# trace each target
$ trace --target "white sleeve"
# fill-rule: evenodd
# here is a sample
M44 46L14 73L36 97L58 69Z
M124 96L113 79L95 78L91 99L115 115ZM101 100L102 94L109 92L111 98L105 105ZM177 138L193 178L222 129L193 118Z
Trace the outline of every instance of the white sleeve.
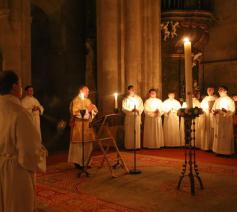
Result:
M30 171L37 171L40 158L41 142L40 136L36 128L33 123L32 119L30 115L23 111L23 112L18 115L16 122L16 130L15 128L16 136L16 148L18 152L18 161L20 165L21 166L25 169L29 170Z
M29 101L30 100L28 100L25 98L23 98L21 102L21 105L30 113L32 113L32 109L33 109Z
M44 111L44 108L43 107L37 99L36 98L37 106L38 106L40 110L40 114L42 115Z

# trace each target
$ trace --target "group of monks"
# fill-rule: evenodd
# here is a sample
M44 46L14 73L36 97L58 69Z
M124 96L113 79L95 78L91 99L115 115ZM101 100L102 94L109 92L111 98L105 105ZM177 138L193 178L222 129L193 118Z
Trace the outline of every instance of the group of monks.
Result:
M157 93L155 89L149 89L149 98L145 100L144 105L142 98L137 95L134 86L130 85L126 96L122 102L122 110L125 115L125 121L124 125L125 133L125 140L124 138L125 149L141 149L141 133L142 113L144 112L143 148L157 149L163 147L178 147L185 146L184 125L184 119L178 116L178 110L187 107L186 102L181 103L175 99L175 92L170 92L167 99L163 102L157 97ZM220 97L214 96L214 88L210 87L207 90L207 95L200 101L195 97L193 97L193 107L198 107L203 109L203 113L199 117L195 118L195 129L193 129L195 133L195 139L196 147L208 151L209 150L221 155L230 155L234 153L233 116L235 112L235 104L231 97L228 96L228 89L224 86L220 86L218 92ZM93 142L95 139L93 128L89 128L89 124L98 112L97 107L88 99L89 91L88 86L81 86L79 93L72 101L70 105L71 119L71 139L69 151L68 161L75 164L77 168L83 167L82 158L82 151L84 151L84 163L88 165L93 146ZM84 148L82 148L82 117L80 112L84 108L86 112L84 118Z
M35 200L34 173L37 171L42 171L41 162L41 158L42 154L45 150L42 144L40 129L39 117L43 112L43 108L38 101L33 95L33 86L27 86L25 90L26 94L25 98L21 99L22 93L22 88L20 79L14 71L5 71L0 73L0 184L0 211L13 212L19 212L34 211L36 207ZM166 146L184 146L184 127L183 120L177 116L177 112L180 108L185 107L185 103L182 105L176 100L173 92L169 93L169 98L163 102L156 96L156 90L152 89L149 92L149 97L144 104L142 100L136 93L134 86L129 86L127 95L123 100L122 105L122 109L125 114L125 148L128 149L140 148L141 114L145 112L143 146L147 148L158 148ZM235 103L228 95L228 90L225 86L221 86L218 91L219 97L214 96L214 88L207 88L207 96L200 102L197 98L193 98L193 107L201 107L204 113L195 119L195 133L197 147L206 150L211 150L217 154L230 155L234 153L233 124L233 115L235 111ZM84 86L80 88L80 94L74 98L70 106L71 118L71 138L68 161L73 163L79 168L88 164L95 137L94 130L88 125L98 112L97 107L88 99L89 91L88 87ZM82 134L82 126L84 126L84 141ZM85 158L85 162L82 158L83 154ZM82 141L86 142L83 146Z
M134 86L128 86L128 94L122 103L122 109L125 114L125 148L128 149L140 148L141 144L140 140L141 118L142 113L145 112L143 139L143 147L148 148L173 147L185 146L184 125L184 120L177 115L178 110L181 108L186 108L187 106L185 102L181 105L179 101L175 99L175 92L169 92L168 97L163 103L158 97L154 88L149 91L149 97L144 104L141 98L136 93ZM230 155L234 153L234 143L233 120L233 116L235 112L235 103L232 98L228 96L228 90L224 85L218 88L219 97L214 96L214 88L210 87L207 90L207 95L201 102L195 97L193 97L193 107L197 107L202 108L204 113L195 119L195 133L196 147L197 147L203 150L211 150L216 153L222 155Z

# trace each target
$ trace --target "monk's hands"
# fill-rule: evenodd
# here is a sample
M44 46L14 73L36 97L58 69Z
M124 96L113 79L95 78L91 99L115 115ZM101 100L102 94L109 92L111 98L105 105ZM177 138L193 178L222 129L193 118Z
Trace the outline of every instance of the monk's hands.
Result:
M138 114L139 114L139 110L135 109L133 109L132 112Z
M40 108L38 106L34 106L32 109L33 112L38 111L40 111Z
M88 112L92 112L96 107L94 104L90 104L87 108Z
M218 109L214 110L213 111L213 115L216 115L220 113L220 110Z
M160 115L160 111L158 109L154 111L155 116L159 116Z
M227 113L227 110L224 108L222 108L221 111L225 113Z
M221 109L213 110L213 114L215 115L220 114L226 114L228 111L224 108L223 108L220 110Z

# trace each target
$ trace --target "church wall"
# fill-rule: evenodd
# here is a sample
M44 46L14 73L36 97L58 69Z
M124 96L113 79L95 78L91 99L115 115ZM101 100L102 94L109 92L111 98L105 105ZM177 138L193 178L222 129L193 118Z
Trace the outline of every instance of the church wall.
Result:
M220 0L215 0L215 7L214 14L215 12L216 21L214 26L210 28L210 36L208 45L205 47L204 58L204 74L200 77L204 78L204 88L210 84L216 87L222 84L229 86L230 93L237 93L237 44L237 15L236 11L237 7L237 0L230 0L226 1Z

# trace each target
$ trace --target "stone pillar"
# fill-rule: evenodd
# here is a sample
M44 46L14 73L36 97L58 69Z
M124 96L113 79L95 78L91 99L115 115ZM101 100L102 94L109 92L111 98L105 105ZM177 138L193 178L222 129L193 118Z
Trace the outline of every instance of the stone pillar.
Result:
M160 16L160 0L143 0L143 6L142 4L143 11L142 32L143 30L142 47L143 45L142 58L143 62L142 63L142 85L143 89L142 91L142 95L145 96L150 88L158 89L158 93L161 98L162 93L161 62L161 49Z
M126 0L124 5L125 9L125 54L124 58L125 64L125 83L126 87L131 84L134 85L140 95L141 91L141 85L142 87L141 80L142 60L141 55L142 45L141 40L142 38L141 33L142 35L141 26L142 17L141 8L141 4L142 0Z
M30 47L31 33L30 35L31 30L30 26L31 22L30 13L30 0L16 0L12 1L8 4L4 3L3 2L7 2L4 0L0 0L1 4L0 5L4 5L0 12L0 48L2 52L3 62L3 70L12 69L18 73L22 80L23 86L31 82L31 70Z
M161 51L161 31L160 27L161 23L161 11L160 4L161 6L160 0L151 0L151 16L152 36L152 44L151 49L152 47L152 79L151 86L157 89L158 89L159 92L158 92L160 99L162 96L162 80Z
M119 31L120 23L119 14L120 0L97 0L97 60L98 74L97 72L98 79L98 99L99 107L102 113L107 114L113 112L114 102L113 93L118 92L119 86L118 78L119 56Z

